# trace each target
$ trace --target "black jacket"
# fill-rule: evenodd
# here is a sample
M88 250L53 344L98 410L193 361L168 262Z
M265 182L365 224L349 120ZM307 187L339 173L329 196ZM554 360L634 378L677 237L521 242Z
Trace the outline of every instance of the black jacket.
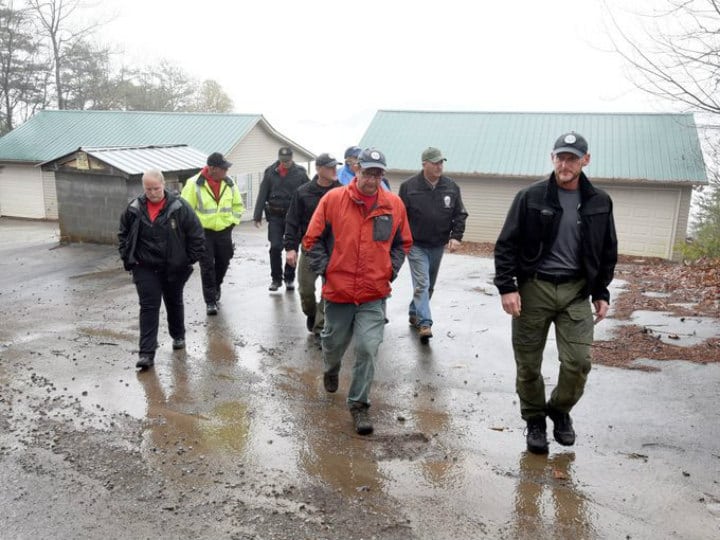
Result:
M463 203L459 186L451 179L445 176L441 176L433 190L421 172L402 183L398 194L405 205L412 234L414 244L423 247L436 247L444 245L452 238L461 242L465 229L465 224L468 214Z
M518 285L532 276L551 249L556 238L562 212L558 196L558 188L553 172L548 179L539 181L520 191L516 196L510 208L504 225L495 245L495 275L494 282L501 294L517 291ZM612 280L617 259L617 241L614 224L612 200L605 192L593 186L582 172L579 185L581 201L579 212L581 223L581 267L587 283L584 295L591 295L593 300L609 300L610 296L607 287Z
M118 236L119 244L118 249L125 269L129 271L138 264L145 264L153 267L165 269L168 274L187 274L190 266L198 260L205 249L204 231L194 211L185 200L165 190L166 204L152 223L147 212L147 197L143 195L133 200L121 216Z
M337 180L327 187L320 186L317 181L318 177L316 174L311 181L300 186L294 195L287 213L286 218L284 238L284 247L286 251L298 250L299 246L306 231L311 218L321 198L330 190L343 185Z
M303 167L293 162L285 178L281 177L278 171L279 160L264 170L264 175L259 190L253 217L254 221L261 221L263 209L267 219L271 217L279 217L284 219L295 191L303 184L309 181L306 171Z

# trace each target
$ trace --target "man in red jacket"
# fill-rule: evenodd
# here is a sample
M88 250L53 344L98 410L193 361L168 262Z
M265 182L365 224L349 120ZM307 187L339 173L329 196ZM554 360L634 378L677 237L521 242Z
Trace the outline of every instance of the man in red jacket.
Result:
M374 364L379 346L383 340L385 321L385 302L391 291L390 283L397 275L412 244L412 238L404 205L397 195L378 188L387 168L385 156L377 149L364 149L358 159L359 173L347 186L330 191L321 200L310 222L302 243L314 271L324 276L323 295L325 302L325 324L321 335L324 365L324 385L327 392L337 392L342 358L352 338L355 338L355 362L347 400L357 433L364 435L372 433L373 427L368 414L370 389L374 375Z

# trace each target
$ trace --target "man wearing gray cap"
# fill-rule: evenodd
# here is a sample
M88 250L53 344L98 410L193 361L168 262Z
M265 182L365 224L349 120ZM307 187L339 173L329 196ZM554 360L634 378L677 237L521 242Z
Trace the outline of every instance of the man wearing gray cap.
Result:
M575 433L569 412L582 396L591 364L591 347L593 340L593 318L589 296L595 309L595 324L606 317L610 297L608 286L612 280L617 259L617 246L611 198L603 191L592 185L582 169L590 163L587 140L576 132L562 134L556 141L551 154L554 171L547 179L539 181L520 191L515 197L495 246L495 283L501 295L503 310L512 316L512 341L517 371L516 389L520 399L521 416L527 423L526 441L528 451L539 454L548 453L546 415L553 420L555 441L569 447L575 443ZM547 335L551 322L554 326L560 365L558 382L547 401L541 367Z
M376 357L384 335L385 319L385 302L391 291L391 282L397 275L412 244L412 239L404 206L398 196L378 188L387 166L384 154L376 149L364 149L358 157L359 172L349 185L332 190L321 199L310 221L303 243L313 270L324 277L323 296L325 303L325 324L321 334L324 368L323 383L327 392L333 393L338 390L341 360L350 343L354 338L355 358L347 401L357 434L365 435L372 433L373 426L368 413Z
M404 181L400 187L399 195L406 207L413 238L413 245L408 255L408 259L413 287L413 297L409 306L409 321L411 326L417 328L419 337L422 343L427 343L432 336L432 319L430 305L441 261L446 246L451 253L458 248L462 239L468 214L463 204L459 186L451 179L443 174L443 167L446 159L438 148L429 147L421 154L422 170L418 174Z

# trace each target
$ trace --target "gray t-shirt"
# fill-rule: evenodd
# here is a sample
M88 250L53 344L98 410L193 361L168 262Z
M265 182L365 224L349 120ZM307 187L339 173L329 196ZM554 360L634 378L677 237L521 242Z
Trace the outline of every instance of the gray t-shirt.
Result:
M558 188L559 201L563 211L557 236L549 254L541 263L538 270L553 275L570 275L579 273L581 267L580 262L580 229L581 223L579 214L580 200L580 190L565 190Z

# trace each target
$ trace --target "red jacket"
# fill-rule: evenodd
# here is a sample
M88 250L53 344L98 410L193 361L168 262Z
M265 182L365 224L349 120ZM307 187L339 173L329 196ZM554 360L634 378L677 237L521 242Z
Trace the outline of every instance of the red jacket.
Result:
M312 217L303 241L303 246L309 258L312 270L324 276L323 297L331 302L360 304L389 297L391 290L390 283L397 275L412 244L412 239L405 208L400 198L391 192L379 189L376 206L366 215L365 208L357 189L357 180L353 180L348 186L332 190L323 197Z

